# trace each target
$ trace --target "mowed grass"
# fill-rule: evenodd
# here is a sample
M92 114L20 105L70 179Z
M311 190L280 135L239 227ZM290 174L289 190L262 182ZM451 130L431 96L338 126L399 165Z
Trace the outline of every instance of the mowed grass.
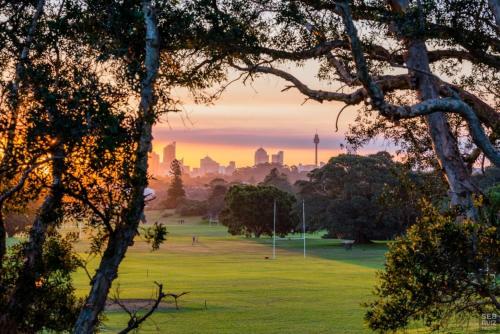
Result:
M279 241L276 260L265 259L272 256L271 238L258 240L229 236L223 226L210 226L196 218L186 218L183 225L178 224L178 217L163 218L159 212L148 212L148 222L160 221L166 224L169 232L167 241L157 252L151 252L149 246L139 238L124 259L110 296L119 288L121 299L150 299L155 293L154 281L162 282L169 293L191 292L180 299L180 310L176 310L170 299L141 328L140 333L188 333L192 334L255 333L370 333L363 321L364 309L361 304L370 300L378 268L382 268L386 247L384 243L363 247L355 247L350 251L345 251L338 240L320 240L320 234L310 235L307 241L307 257L303 259L302 240ZM105 333L114 333L123 328L129 319L126 313L115 309L105 312L106 318L101 329ZM83 296L89 291L88 278L82 271L75 274L75 284L79 295ZM81 252L88 246L84 241L76 245ZM192 235L198 236L198 243L192 245Z

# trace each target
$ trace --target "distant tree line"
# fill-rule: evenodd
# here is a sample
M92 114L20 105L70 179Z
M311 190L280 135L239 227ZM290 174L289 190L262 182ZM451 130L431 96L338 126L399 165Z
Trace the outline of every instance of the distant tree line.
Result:
M291 206L285 205L290 214L282 217L277 226L282 224L289 233L298 228L296 215L302 213L302 199L305 203L307 227L308 231L328 230L325 237L355 240L356 243L367 243L373 240L387 240L403 234L407 228L413 225L421 215L422 201L427 200L439 206L446 206L446 186L440 175L432 172L413 172L407 165L397 162L386 151L366 156L345 153L331 159L327 164L308 173L309 181L298 181L292 186L285 175L274 169L267 175L262 183L252 187L243 185L231 187L225 199L222 223L229 227L230 233L252 235L243 228L239 229L235 225L249 226L247 220L253 220L252 225L266 225L273 221L272 214L262 209L273 204L275 200L266 195L266 187L276 188L273 194L278 199L292 195ZM260 211L253 219L243 218L246 208ZM263 233L252 233L257 237Z

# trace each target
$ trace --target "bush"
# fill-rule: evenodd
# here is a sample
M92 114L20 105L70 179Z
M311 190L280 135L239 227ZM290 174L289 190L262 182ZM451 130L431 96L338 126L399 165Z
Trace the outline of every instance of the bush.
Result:
M235 185L230 188L225 197L225 207L222 211L219 217L221 224L228 227L228 232L233 235L240 235L260 237L262 235L273 236L273 227L274 203L276 203L276 234L283 236L295 230L299 225L299 218L297 214L293 209L296 202L295 197L290 194L272 186Z
M207 201L189 200L186 199L181 202L178 206L175 212L182 216L202 216L206 214L207 212Z
M31 333L42 331L55 332L66 332L71 330L83 304L83 300L76 297L72 282L71 275L81 266L81 262L74 252L72 247L71 240L63 238L59 235L54 233L47 238L43 248L43 261L39 267L37 286L28 292L33 294L34 302L26 312L22 314L22 321L16 325L22 332ZM2 267L3 273L0 283L0 314L4 313L7 306L7 298L12 292L19 277L23 264L22 260L25 243L21 242L9 248ZM4 329L7 333L10 329Z
M427 207L424 217L407 231L407 235L398 239L389 248L386 258L385 271L379 273L380 281L375 291L376 300L368 304L368 310L365 317L370 328L382 332L394 331L406 327L410 321L423 321L430 329L435 330L445 326L446 322L454 318L465 319L473 315L480 319L481 314L498 312L498 305L496 301L500 296L500 287L497 283L498 272L500 268L500 236L499 221L496 213L487 208L480 208L481 220L477 223L462 219L456 214L441 215L435 208ZM477 202L482 206L482 201Z

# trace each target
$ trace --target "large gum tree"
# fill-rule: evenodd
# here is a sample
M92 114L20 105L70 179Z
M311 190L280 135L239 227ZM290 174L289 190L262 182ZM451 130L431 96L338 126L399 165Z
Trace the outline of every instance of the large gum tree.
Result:
M351 1L299 0L289 1L255 0L250 2L236 1L200 1L198 5L210 33L219 38L212 38L205 47L218 51L231 68L251 75L273 75L287 82L284 90L297 89L309 100L320 102L341 102L351 110L358 110L357 122L351 124L348 138L352 144L358 145L380 135L395 141L413 165L422 168L432 167L442 170L448 183L450 203L472 219L477 215L473 207L473 197L480 192L471 180L471 168L483 159L495 165L500 165L500 156L496 145L500 127L498 70L500 66L499 48L498 1L379 1ZM287 70L285 65L294 64L300 66L306 62L315 62L318 66L318 80L325 81L332 86L331 90L316 89Z

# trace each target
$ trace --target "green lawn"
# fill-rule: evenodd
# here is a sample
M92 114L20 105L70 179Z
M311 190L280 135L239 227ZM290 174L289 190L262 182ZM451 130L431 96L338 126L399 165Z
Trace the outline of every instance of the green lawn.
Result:
M121 299L139 299L150 298L154 290L154 281L164 282L168 292L191 291L180 300L181 311L177 311L170 302L162 307L141 329L140 333L182 333L191 334L256 333L360 333L369 332L364 325L362 303L370 299L376 270L382 267L385 244L379 244L363 247L354 247L352 251L345 251L337 241L319 239L319 234L312 235L308 242L308 257L303 258L301 241L280 241L276 260L265 259L272 256L271 239L256 240L229 236L222 226L209 226L198 218L186 219L185 225L179 225L176 217L164 218L157 212L149 212L148 217L150 222L159 220L167 224L169 233L167 242L156 252L150 252L147 244L139 240L127 254L114 287L119 286ZM106 312L103 333L114 333L126 324L127 318L124 312L115 310ZM88 278L80 271L75 278L78 293L83 296L88 291ZM199 236L199 243L193 246L191 240L193 235ZM87 244L81 243L77 246L82 250Z

